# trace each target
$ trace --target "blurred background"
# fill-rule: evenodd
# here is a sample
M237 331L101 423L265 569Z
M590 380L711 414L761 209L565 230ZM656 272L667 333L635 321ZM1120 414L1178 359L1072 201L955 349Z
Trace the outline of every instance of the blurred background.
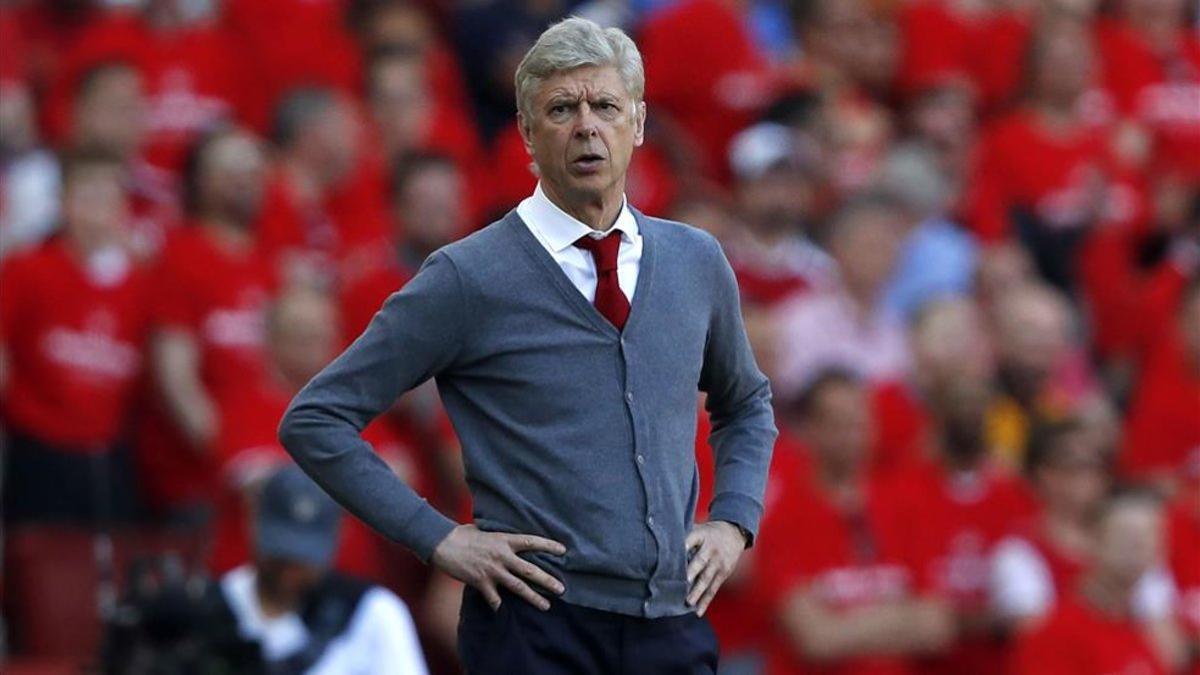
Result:
M544 27L572 13L626 29L644 54L649 121L626 184L629 201L644 212L705 228L721 241L739 279L746 324L761 367L771 377L780 428L761 535L711 609L726 673L1102 673L1102 661L1054 661L1116 650L1164 672L1199 672L1200 584L1200 3L1168 0L0 0L0 418L4 435L3 600L5 672L70 672L112 650L113 624L138 587L138 561L157 560L161 578L212 579L255 560L249 523L263 479L288 460L274 433L289 398L363 329L383 300L413 275L428 253L502 216L537 184L515 125L513 72ZM392 589L410 610L431 672L457 673L454 646L460 588L350 518L341 527L336 568ZM383 460L425 497L461 522L471 518L455 437L432 388L423 385L364 432ZM897 615L912 632L864 641L853 629ZM698 400L701 493L712 495L707 423Z

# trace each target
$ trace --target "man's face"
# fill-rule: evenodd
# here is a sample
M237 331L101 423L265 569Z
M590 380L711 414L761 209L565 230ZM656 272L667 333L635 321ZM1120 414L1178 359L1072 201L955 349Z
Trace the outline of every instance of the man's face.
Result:
M140 76L132 69L116 68L99 76L77 104L76 112L76 139L79 144L108 149L118 154L125 155L136 151L141 142L144 133L145 101Z
M204 192L214 208L244 224L252 222L260 212L265 192L266 159L256 139L246 134L236 133L225 137L215 143L206 159Z
M450 164L433 164L413 173L396 201L396 220L404 225L407 236L419 246L432 250L451 242L456 236L465 218L463 212L464 190L458 169Z
M1111 507L1100 522L1095 553L1096 566L1103 575L1131 588L1145 573L1161 559L1163 540L1163 527L1161 515L1156 507L1149 504L1129 503Z
M645 104L633 100L614 67L585 66L557 74L545 80L533 99L528 116L518 114L519 126L527 149L533 158L549 191L568 200L594 199L611 192L623 190L625 176L634 148L643 143Z
M803 426L804 434L819 462L825 465L850 470L858 467L866 456L871 435L871 427L868 403L861 387L853 384L839 384L826 387L820 395Z

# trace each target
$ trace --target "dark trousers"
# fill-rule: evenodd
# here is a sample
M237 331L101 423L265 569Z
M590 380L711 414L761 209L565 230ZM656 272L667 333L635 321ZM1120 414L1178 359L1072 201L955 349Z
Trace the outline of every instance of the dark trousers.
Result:
M5 442L0 442L0 456L3 460L3 521L9 524L30 523L47 523L92 526L103 526L131 521L136 508L135 491L131 461L125 447L116 447L97 452L57 447L18 433L11 433Z
M501 591L502 603L497 611L491 610L480 592L469 586L464 590L458 633L460 658L469 675L533 675L552 674L575 675L710 675L717 673L718 646L715 634L707 620L691 612L681 616L651 619L630 616L574 605L551 597L551 608L544 612L507 591Z

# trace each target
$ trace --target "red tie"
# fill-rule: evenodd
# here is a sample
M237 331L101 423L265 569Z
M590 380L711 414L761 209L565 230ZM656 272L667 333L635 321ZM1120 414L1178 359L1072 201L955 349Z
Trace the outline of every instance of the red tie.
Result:
M621 238L620 233L615 231L600 239L585 235L575 242L575 246L591 252L597 271L597 284L594 305L618 330L622 330L630 313L630 303L619 286L617 270L617 261Z

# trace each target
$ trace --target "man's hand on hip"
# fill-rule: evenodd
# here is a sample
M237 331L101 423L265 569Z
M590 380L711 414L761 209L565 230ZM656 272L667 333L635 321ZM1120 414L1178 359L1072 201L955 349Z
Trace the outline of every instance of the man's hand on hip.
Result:
M693 552L687 570L687 576L690 588L687 599L688 604L696 608L698 616L703 616L709 604L720 587L733 571L747 543L740 529L732 523L720 520L697 524L688 535L685 541L687 551Z
M565 589L562 583L546 572L516 554L522 551L541 551L557 555L565 555L566 547L559 542L533 535L481 531L473 523L456 526L434 549L431 562L445 573L479 590L494 610L499 608L501 601L498 588L505 588L542 610L549 610L550 602L533 590L526 582L535 583L555 594L561 594Z

